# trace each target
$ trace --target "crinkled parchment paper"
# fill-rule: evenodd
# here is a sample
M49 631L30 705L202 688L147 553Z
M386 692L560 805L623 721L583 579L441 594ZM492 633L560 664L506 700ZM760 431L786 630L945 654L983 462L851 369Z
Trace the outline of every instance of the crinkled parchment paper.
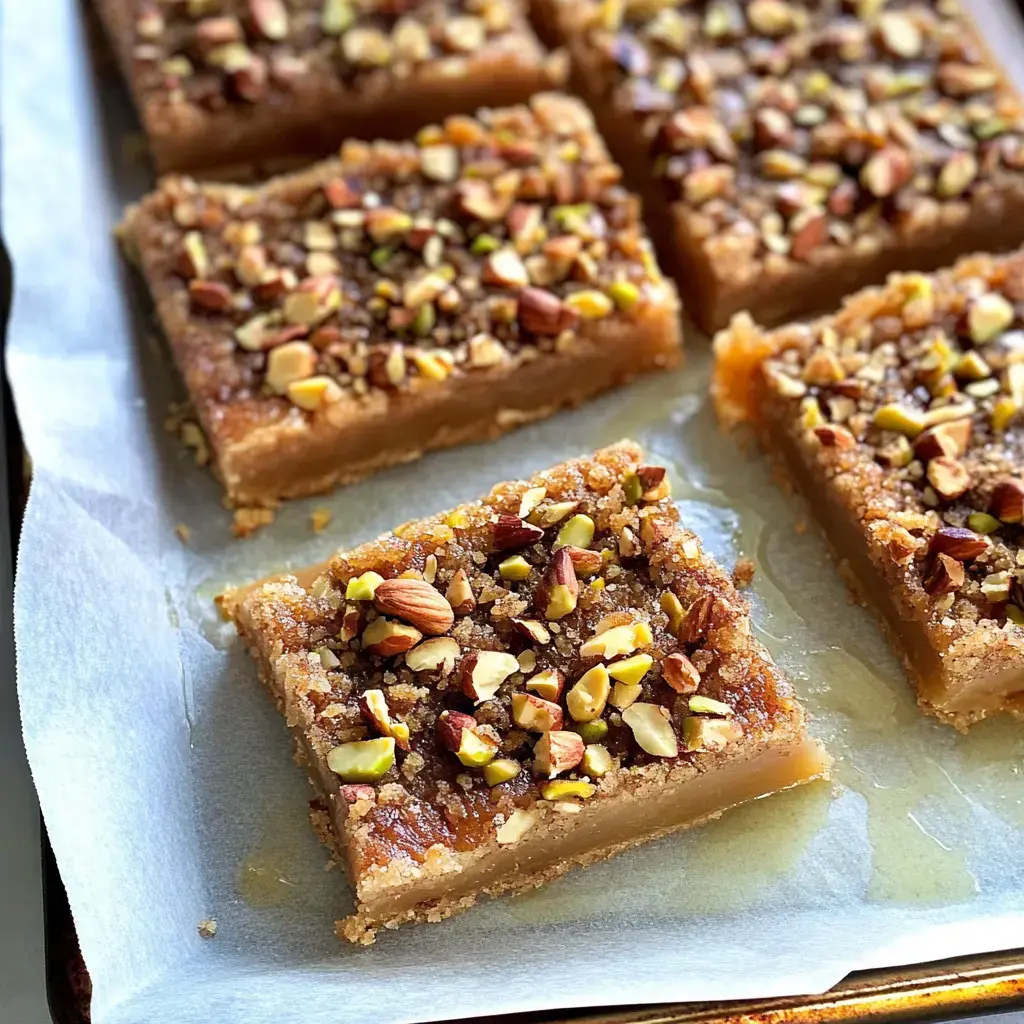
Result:
M123 205L150 183L125 141L134 124L113 70L90 61L79 5L70 0L21 0L5 6L3 30L3 230L14 261L16 284L9 368L35 474L21 548L17 605L21 709L31 766L95 988L95 1024L224 1022L228 1024L376 1024L558 1007L776 995L825 989L853 969L1024 945L1023 731L1009 722L986 723L965 739L921 716L871 619L851 605L815 531L796 532L804 507L774 489L763 459L718 434L702 397L708 366L699 343L682 373L657 377L491 444L438 454L322 499L288 506L273 526L245 543L231 540L218 486L162 429L169 400L181 395L140 286L123 265L110 233ZM752 597L757 628L792 678L838 760L837 780L757 802L705 828L640 849L520 899L493 902L445 923L385 933L371 949L340 945L331 933L350 896L306 823L307 781L290 759L290 740L245 654L213 612L211 598L224 585L317 560L401 521L477 496L498 479L519 476L625 435L634 435L671 467L682 512L726 564L745 553L759 566ZM312 533L309 513L322 505L334 513L327 531ZM200 939L196 924L211 917L219 923L215 939ZM192 529L187 547L173 533L179 522ZM989 23L1006 13L987 6Z

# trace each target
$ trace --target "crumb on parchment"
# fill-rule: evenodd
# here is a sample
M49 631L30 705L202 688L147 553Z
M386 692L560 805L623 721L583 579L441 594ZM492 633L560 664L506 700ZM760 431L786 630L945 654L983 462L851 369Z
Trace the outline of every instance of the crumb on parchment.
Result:
M740 590L750 585L754 577L756 571L756 567L753 561L749 558L744 556L738 559L734 568L732 576L734 585Z
M249 536L261 528L274 522L275 514L274 510L260 507L243 507L235 509L231 531L237 538L243 539Z
M183 544L188 544L191 536L191 529L186 523L177 523L174 528L175 533Z
M202 919L198 924L197 928L199 936L204 939L212 939L215 935L217 931L217 923L215 919Z
M327 527L333 518L333 513L325 507L321 506L313 509L310 516L311 526L314 533L319 533Z

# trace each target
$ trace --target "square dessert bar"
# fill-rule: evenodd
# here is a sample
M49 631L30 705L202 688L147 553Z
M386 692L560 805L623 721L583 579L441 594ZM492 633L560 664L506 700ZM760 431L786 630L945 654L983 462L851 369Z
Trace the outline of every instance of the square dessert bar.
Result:
M751 421L790 476L809 497L837 556L868 603L878 611L915 682L922 707L961 728L999 710L1024 715L1024 436L1020 417L1024 398L1024 253L1002 258L976 255L937 275L895 275L884 288L866 290L850 298L835 316L765 334L742 315L716 339L715 400L725 422Z
M675 289L662 278L640 220L638 200L625 191L584 106L569 97L542 93L527 106L456 117L420 132L415 143L346 143L339 158L256 188L198 184L174 178L127 213L123 238L143 270L230 498L242 505L319 492L435 448L491 437L521 423L550 415L644 371L676 364L681 340Z
M949 0L922 3L896 0L769 0L650 3L645 0L533 0L544 32L571 45L578 89L597 114L599 126L634 189L646 183L645 200L659 250L677 273L687 310L708 330L724 326L733 313L747 309L763 324L830 307L855 288L880 282L890 270L930 270L972 250L1005 248L1024 241L1024 120L1019 96L1005 81L970 19Z
M547 58L527 23L519 0L95 0L140 114L159 171L242 165L299 154L324 155L347 137L404 137L426 123L480 106L516 103L556 83L557 63Z
M712 818L735 804L827 774L828 758L806 732L803 712L764 649L751 636L747 607L728 578L678 520L664 468L645 464L640 448L627 441L521 481L497 485L483 500L408 525L304 573L254 585L228 599L237 623L290 726L326 812L319 812L356 889L357 912L337 925L341 937L371 943L376 929L412 920L438 920L473 904L478 895L522 890L665 833Z

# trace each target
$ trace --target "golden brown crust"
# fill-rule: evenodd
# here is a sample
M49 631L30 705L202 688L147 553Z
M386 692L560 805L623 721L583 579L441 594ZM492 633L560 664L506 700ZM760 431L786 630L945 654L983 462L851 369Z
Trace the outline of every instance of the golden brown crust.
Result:
M1019 418L1024 399L1020 383L1020 303L1024 296L1024 255L970 257L938 275L895 275L884 288L866 290L850 298L835 316L766 334L743 316L717 338L713 396L724 424L751 422L803 490L815 494L815 504L840 558L848 560L869 602L883 611L928 709L961 727L999 710L1020 713L1024 688L1024 637L1018 580L1023 562L1020 521L1012 506L1023 470Z
M871 5L864 21L845 4L765 1L749 7L665 9L648 5L613 6L592 0L539 0L535 5L543 37L570 46L575 86L594 108L610 147L661 222L655 237L664 262L675 271L690 313L709 331L724 326L737 311L748 310L764 325L833 306L845 294L901 269L932 269L976 248L997 249L1020 243L1024 188L1021 172L1021 104L970 18L949 4L905 2ZM960 80L964 67L975 79L969 88Z
M171 179L127 214L122 232L128 250L141 265L231 499L252 504L319 491L430 449L496 433L578 402L639 372L675 364L680 340L675 291L661 278L642 227L637 201L624 190L584 107L567 97L547 93L523 107L457 118L420 133L415 144L347 144L338 159L252 189Z
M520 885L494 868L512 857L509 830L526 821L533 842L604 821L629 810L769 751L797 751L806 743L802 710L762 647L750 634L746 604L694 535L680 526L662 468L643 465L640 448L624 443L522 481L498 485L484 500L407 525L301 576L286 576L236 592L226 602L303 751L329 810L357 893L359 913L342 931L358 939L371 924L445 915L472 902L473 886L445 902L446 878L479 879L478 891L497 892ZM568 849L563 866L540 863L528 885L688 822L669 816L659 825L643 821L631 835ZM346 775L340 759L366 750L359 745L374 734L396 739L379 775ZM780 786L820 774L824 764L817 753L795 764ZM721 809L723 797L690 819Z
M319 30L319 13L303 3L286 0L287 34L278 40L266 37L252 11L268 2L236 0L191 17L185 3L158 6L145 0L95 0L150 141L159 171L206 169L248 164L293 155L322 156L348 137L404 137L423 125L463 110L522 102L534 93L558 84L558 66L546 58L517 3L497 0L473 11L458 0L425 0L389 13L387 4L360 4L351 26L337 36ZM356 48L350 40L370 32L399 39L384 65L354 62L344 54ZM444 25L454 22L476 37L478 22L487 25L478 45L462 50L445 41ZM202 40L219 34L232 41L218 46Z

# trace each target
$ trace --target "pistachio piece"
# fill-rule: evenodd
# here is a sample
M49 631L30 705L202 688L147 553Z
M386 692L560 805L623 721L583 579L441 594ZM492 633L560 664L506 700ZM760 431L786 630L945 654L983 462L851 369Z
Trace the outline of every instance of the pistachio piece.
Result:
M728 704L705 696L697 695L689 697L688 706L690 711L699 714L703 713L729 717L734 714L734 709Z
M586 672L569 691L566 697L566 703L570 714L576 722L587 722L597 718L602 714L609 696L611 687L608 670L602 665L597 665Z
M554 551L566 546L570 546L582 549L587 549L592 541L595 530L595 524L589 516L582 514L577 514L566 522L559 531L553 546Z
M980 512L976 513L972 513L968 516L967 523L969 528L979 534L986 535L993 533L999 529L1002 525L997 518L987 513ZM1024 505L1022 505L1022 511L1024 511Z
M315 411L326 405L339 400L343 395L342 389L333 379L326 376L315 376L287 384L286 395L292 403L309 411Z
M608 730L608 722L602 719L597 719L589 722L579 722L573 723L570 727L573 731L579 734L585 743L593 743L602 740L607 736Z
M637 685L653 664L653 658L646 654L639 654L616 662L608 666L609 675L614 679L628 685Z
M469 767L481 767L494 759L500 746L500 738L495 730L489 726L480 724L471 716L457 712L446 710L439 717L437 721L438 736L443 746L455 753L461 763Z
M395 738L388 736L369 740L347 742L334 747L328 752L327 759L328 767L346 782L355 783L375 782L384 776L395 762Z
M666 757L675 757L678 753L678 742L672 727L667 710L656 704L638 702L633 704L622 713L623 722L629 727L635 740L644 751L655 756Z
M610 754L605 746L595 743L586 745L581 766L583 771L592 776L599 778L611 771L613 762Z
M482 770L485 781L489 786L493 787L517 777L520 771L520 765L516 760L505 758L497 758L484 766Z
M356 577L351 578L347 583L345 596L348 601L371 601L378 586L384 582L384 577L373 571L368 571Z
M532 569L530 564L520 555L515 555L503 560L498 567L500 578L510 581L522 581L528 579Z
M669 590L661 594L660 603L661 610L669 617L669 628L673 633L677 633L685 617L685 613L682 605L677 596Z
M543 799L554 801L574 797L585 800L592 796L596 791L596 787L592 784L584 781L562 780L543 782L540 787L541 795Z
M880 429L894 431L912 439L918 435L925 427L925 421L924 414L920 411L898 403L891 403L882 406L874 413L873 420L874 425Z

